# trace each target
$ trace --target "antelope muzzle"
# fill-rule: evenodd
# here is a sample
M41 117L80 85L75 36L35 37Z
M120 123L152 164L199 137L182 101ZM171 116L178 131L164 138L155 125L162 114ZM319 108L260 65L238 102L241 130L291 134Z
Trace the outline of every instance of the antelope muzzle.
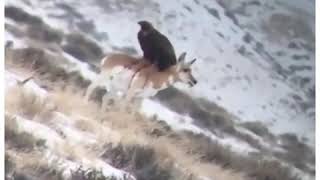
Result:
M192 87L197 84L197 80L192 76L190 76L190 79L188 83L190 87Z

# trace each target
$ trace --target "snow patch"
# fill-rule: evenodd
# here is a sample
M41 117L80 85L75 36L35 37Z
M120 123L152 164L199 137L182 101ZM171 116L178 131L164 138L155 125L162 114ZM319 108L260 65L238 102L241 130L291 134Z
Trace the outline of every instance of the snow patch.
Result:
M54 149L59 146L62 146L64 142L64 141L57 132L46 126L40 123L34 121L28 120L20 116L14 115L13 116L18 126L18 130L22 132L26 132L33 135L35 137L39 139L42 139L46 141L46 144L49 148Z
M27 91L32 93L36 95L42 99L44 99L48 96L48 92L44 89L39 86L31 79L23 86ZM27 78L23 78L15 74L8 71L5 71L5 79L6 91L10 90L11 87L18 85L18 82L20 82L26 79Z
M194 121L191 117L178 114L170 110L159 103L149 99L144 99L142 103L140 110L141 113L150 118L155 116L156 114L157 118L157 119L166 121L173 129L178 130L184 130L192 132L198 134L202 134L206 136L211 138L211 139L220 143L221 144L228 146L234 151L241 153L259 152L257 151L260 151L252 147L247 143L233 137L226 137L222 139L210 132L202 129L193 124L193 120Z
M89 65L87 63L81 62L81 61L77 59L65 52L62 52L62 55L73 65L67 70L71 72L75 71L80 72L81 76L92 81L97 78L97 73L94 72L89 69Z

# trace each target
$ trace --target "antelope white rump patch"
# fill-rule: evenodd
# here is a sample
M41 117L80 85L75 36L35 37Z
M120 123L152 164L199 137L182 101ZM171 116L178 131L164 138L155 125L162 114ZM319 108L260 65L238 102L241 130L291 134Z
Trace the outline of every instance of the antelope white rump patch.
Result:
M156 94L159 90L160 89L155 89L154 86L153 82L149 82L145 87L144 89L140 89L139 92L138 96L141 97L145 97L143 98L147 97L150 97L156 95Z

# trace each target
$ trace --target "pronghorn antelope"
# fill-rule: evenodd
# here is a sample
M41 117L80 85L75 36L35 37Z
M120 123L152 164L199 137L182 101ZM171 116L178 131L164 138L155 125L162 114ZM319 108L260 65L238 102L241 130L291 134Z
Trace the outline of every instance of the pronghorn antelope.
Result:
M159 91L165 89L170 86L177 82L180 82L188 84L191 87L197 83L196 79L192 76L191 65L197 60L195 59L186 63L185 60L186 53L182 53L178 59L178 63L175 65L170 67L164 71L159 72L155 66L150 64L149 62L142 58L137 58L133 57L123 54L113 54L108 57L102 59L100 70L100 74L98 75L97 79L92 82L88 88L86 94L86 99L89 100L90 96L95 88L100 85L105 85L106 89L108 93L122 92L126 98L126 102L131 101L135 97L150 97L155 95ZM106 102L103 100L103 104Z

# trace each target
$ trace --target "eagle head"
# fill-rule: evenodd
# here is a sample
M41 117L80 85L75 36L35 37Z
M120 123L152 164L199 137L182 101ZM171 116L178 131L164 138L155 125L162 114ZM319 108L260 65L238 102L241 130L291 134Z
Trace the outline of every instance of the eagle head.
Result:
M153 27L151 23L147 21L139 21L138 23L143 31L148 31L152 29L153 29Z

